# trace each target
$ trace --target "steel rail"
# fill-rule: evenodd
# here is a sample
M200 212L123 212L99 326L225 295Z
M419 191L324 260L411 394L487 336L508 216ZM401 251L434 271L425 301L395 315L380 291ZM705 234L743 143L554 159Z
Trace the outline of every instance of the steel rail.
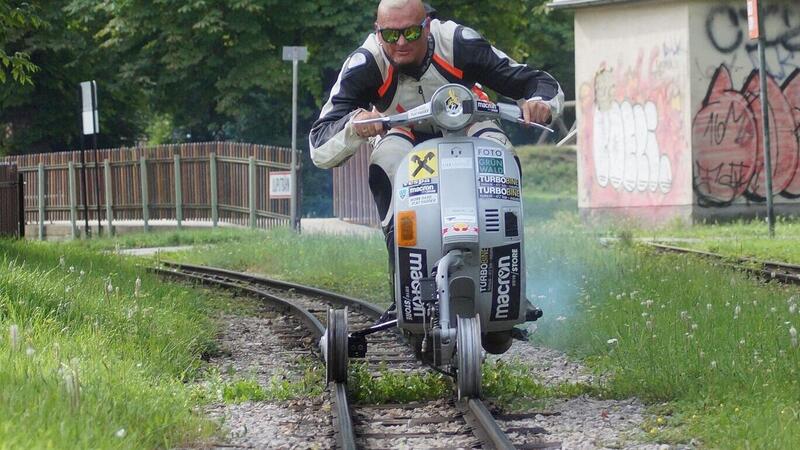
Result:
M250 274L213 267L162 261L160 263L169 269L153 269L158 273L166 275L177 275L197 280L205 284L215 284L243 291L268 300L298 313L313 330L317 339L324 334L324 327L316 317L305 308L256 288L241 285L224 279L265 286L276 287L301 293L321 296L339 305L355 309L372 318L379 318L383 313L383 309L361 300L324 290L285 281L272 279L258 275ZM464 414L465 419L474 427L474 434L482 441L493 448L504 450L516 448L481 400L471 398L457 404ZM337 442L340 448L355 449L355 434L347 395L346 384L336 382L334 387L338 427ZM186 273L186 271L204 274L205 277Z
M213 274L202 271L205 276L189 273L185 270L194 270L187 266L182 268L172 265L172 269L154 268L153 272L166 276L177 276L194 280L203 284L221 286L247 293L261 299L265 299L274 305L297 316L313 334L317 341L325 333L325 327L310 311L295 303L271 294L263 290L222 279L218 274ZM355 435L345 383L336 383L333 389L337 414L335 428L338 432L337 437L338 448L349 450L356 450ZM228 280L244 281L231 276Z
M800 284L800 265L770 261L763 261L751 258L728 256L710 252L667 245L654 243L648 243L648 245L660 251L685 254L690 254L710 259L718 260L731 267L742 271L754 274L766 279L775 279L786 284Z

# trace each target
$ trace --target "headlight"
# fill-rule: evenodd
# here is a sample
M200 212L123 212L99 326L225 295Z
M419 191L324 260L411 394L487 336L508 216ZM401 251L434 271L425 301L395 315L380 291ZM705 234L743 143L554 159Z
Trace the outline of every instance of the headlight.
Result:
M435 123L440 127L447 130L452 131L463 129L471 122L473 111L474 97L471 91L462 85L454 84L448 84L438 89L434 94L431 101L432 107L432 116Z

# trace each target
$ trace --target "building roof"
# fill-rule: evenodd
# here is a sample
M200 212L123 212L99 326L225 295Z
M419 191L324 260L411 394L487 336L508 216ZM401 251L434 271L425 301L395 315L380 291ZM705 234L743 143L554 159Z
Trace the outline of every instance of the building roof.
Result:
M547 6L553 9L572 9L595 6L601 6L613 4L639 2L643 0L552 0Z

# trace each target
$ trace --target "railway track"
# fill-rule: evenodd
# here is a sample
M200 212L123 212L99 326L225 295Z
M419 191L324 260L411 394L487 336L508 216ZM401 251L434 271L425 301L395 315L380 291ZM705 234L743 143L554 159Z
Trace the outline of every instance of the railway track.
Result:
M335 406L332 410L337 447L346 449L361 448L391 448L399 445L408 448L449 448L548 449L561 448L560 442L548 441L547 431L539 427L519 425L519 421L534 418L536 414L492 414L482 400L476 399L458 402L454 398L398 405L352 405L349 400L346 383L331 383L331 392ZM165 262L162 268L153 269L161 275L234 290L264 300L274 307L292 315L305 325L306 331L316 343L324 333L326 317L329 308L347 308L348 323L355 330L374 323L384 311L376 306L360 300L305 286L222 269ZM430 370L415 358L412 351L395 329L367 336L369 349L365 363L373 374L380 368L409 373ZM314 352L321 357L318 348L312 348Z
M732 257L704 251L653 243L649 243L648 245L657 251L670 253L689 254L716 261L720 263L754 275L766 280L776 280L786 284L800 284L800 265L758 260L750 258Z

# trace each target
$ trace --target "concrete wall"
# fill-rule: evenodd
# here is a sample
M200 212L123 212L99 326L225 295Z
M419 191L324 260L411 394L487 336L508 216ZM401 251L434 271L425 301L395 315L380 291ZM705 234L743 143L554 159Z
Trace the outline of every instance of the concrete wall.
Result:
M674 217L720 217L736 215L754 215L764 211L765 195L756 45L748 37L744 0L710 1L675 0L667 2L646 1L577 9L575 17L576 75L578 97L579 207L586 213L609 212L615 215L632 215L658 221ZM778 211L800 213L800 43L800 1L771 2L766 16L767 48L773 148L773 173Z
M631 214L656 220L674 216L688 217L693 202L691 157L689 152L691 132L688 43L689 39L689 6L682 2L644 2L614 6L595 7L576 10L575 20L576 78L578 95L579 207L588 213L609 212L616 214Z
M766 195L757 43L748 38L745 2L717 2L690 3L691 43L691 82L693 119L692 128L694 187L697 204L695 216L753 215L765 211ZM779 3L772 1L765 17L767 71L770 75L768 87L771 127L774 199L779 211L800 213L800 174L798 168L800 149L798 138L800 131L800 1Z

